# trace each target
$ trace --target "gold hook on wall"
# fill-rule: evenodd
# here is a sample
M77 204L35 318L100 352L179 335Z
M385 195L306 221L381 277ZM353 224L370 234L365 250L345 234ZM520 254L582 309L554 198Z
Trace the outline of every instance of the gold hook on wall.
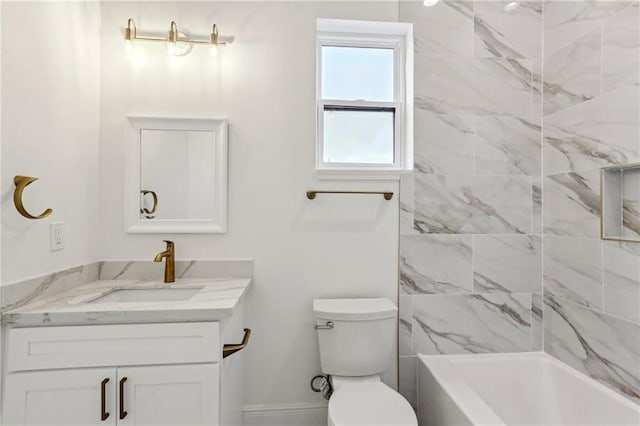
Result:
M14 203L16 208L21 215L29 219L42 219L47 217L53 213L53 210L50 208L46 209L41 215L35 216L29 213L24 207L22 199L24 189L30 184L39 178L18 175L14 177L14 183L16 187L14 193Z

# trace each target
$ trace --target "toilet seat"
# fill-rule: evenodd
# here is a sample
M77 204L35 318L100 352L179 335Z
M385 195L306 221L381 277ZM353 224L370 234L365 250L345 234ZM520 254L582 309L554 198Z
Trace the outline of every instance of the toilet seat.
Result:
M411 406L401 395L381 382L363 382L361 383L346 383L340 386L332 395L328 406L328 420L329 426L353 426L357 425L368 426L417 426L417 419Z

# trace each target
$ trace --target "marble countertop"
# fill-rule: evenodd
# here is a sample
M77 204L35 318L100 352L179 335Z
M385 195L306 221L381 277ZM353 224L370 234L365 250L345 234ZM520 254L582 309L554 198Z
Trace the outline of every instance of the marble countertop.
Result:
M250 278L237 279L180 279L171 284L133 280L100 280L81 285L63 293L2 313L2 322L6 324L25 326L46 325L60 325L116 323L181 322L192 321L220 321L232 315L235 308L251 288L252 282ZM173 289L196 289L195 294L186 300L131 302L99 301L98 299L123 289L141 289L166 288L168 285Z

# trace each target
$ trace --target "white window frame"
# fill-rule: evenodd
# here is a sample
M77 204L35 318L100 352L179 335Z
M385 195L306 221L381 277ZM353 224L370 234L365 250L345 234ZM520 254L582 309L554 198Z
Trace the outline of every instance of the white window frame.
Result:
M333 178L385 178L398 177L403 172L412 171L413 165L413 25L405 23L317 19L316 72L317 127L316 136L316 171L320 177ZM390 102L382 102L358 100L331 100L322 98L322 46L373 48L394 49L394 100ZM324 114L326 106L343 107L356 111L370 109L394 109L394 164L359 163L329 163L324 161Z

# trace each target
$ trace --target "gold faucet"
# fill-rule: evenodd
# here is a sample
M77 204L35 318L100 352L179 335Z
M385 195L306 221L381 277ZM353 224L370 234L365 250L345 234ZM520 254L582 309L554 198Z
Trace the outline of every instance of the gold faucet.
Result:
M163 240L167 245L166 250L162 252L157 254L154 259L154 262L162 262L163 258L166 258L165 266L164 279L164 283L171 283L175 282L175 245L173 241Z

